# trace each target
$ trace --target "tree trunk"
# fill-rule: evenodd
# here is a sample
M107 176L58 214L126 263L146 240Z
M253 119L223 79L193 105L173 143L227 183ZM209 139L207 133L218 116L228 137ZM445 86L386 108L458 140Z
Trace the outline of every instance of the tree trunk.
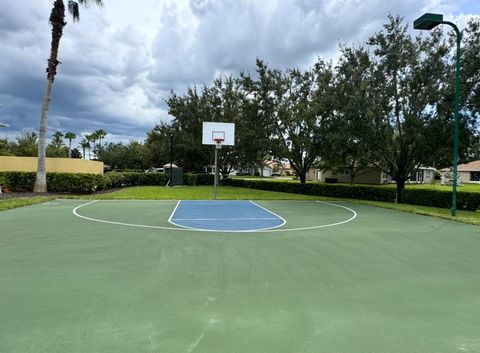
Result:
M69 147L68 158L71 158L71 139L69 139Z
M60 41L63 34L63 28L66 24L64 20L65 18L65 8L63 0L55 0L49 19L52 26L52 35L50 57L48 61L47 74L47 83L43 100L39 132L38 155L37 173L35 183L33 190L35 192L42 193L47 192L46 171L46 138L48 114L49 107L51 99L52 90L57 68L59 61L57 60Z
M301 184L305 184L306 182L306 172L301 172L303 173L299 173L300 182Z
M396 198L396 202L398 203L402 203L402 194L405 187L405 180L403 179L399 179L401 180L396 180L396 192L397 190Z
M48 79L44 96L40 123L39 134L38 152L37 165L37 171L35 183L33 191L37 193L43 193L47 192L46 171L46 137L47 127L48 109L51 98L51 94L53 83L54 82Z

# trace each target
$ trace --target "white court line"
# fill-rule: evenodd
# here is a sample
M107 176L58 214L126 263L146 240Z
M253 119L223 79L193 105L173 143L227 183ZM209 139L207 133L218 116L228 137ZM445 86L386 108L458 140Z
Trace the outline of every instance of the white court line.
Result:
M80 205L73 209L73 214L78 217L83 219L92 221L97 222L109 224L126 226L133 227L148 228L155 229L176 230L188 230L186 229L179 229L176 227L172 227L154 226L139 224L134 224L121 222L117 222L98 219L93 218L84 216L79 214L77 211L81 208L85 206L90 205L98 201L99 200L96 200Z
M77 211L82 207L101 201L118 201L116 200L94 200L92 201L75 207L72 212L76 216L83 219L96 222L109 224L143 228L183 231L194 231L211 232L234 233L261 232L277 232L298 231L316 229L330 227L344 224L353 221L358 215L354 210L348 207L327 202L315 201L312 203L324 204L345 209L353 213L353 216L346 220L330 224L306 227L292 228L276 229L254 230L243 231L233 230L205 230L180 226L172 227L158 226L154 226L139 224L134 224L121 222L117 222L98 219L81 215ZM306 203L311 203L312 201L303 201ZM147 201L156 201L154 200L144 200ZM167 200L171 202L176 200ZM136 201L142 201L141 199ZM289 203L289 200L285 201Z
M170 215L169 219L168 217L168 222L172 224L176 224L170 221L172 220L174 213L175 215L175 213L181 202L181 200L179 200L176 205L171 214Z
M186 225L176 223L173 221L185 220L183 219L176 219L172 217L175 212L181 201L179 202L173 211L168 221L168 222L181 228L190 230L194 231L211 232L257 232L266 231L277 228L283 226L286 222L286 220L265 208L256 204L250 200L249 202L262 209L277 217L278 218L266 218L269 219L278 219L283 220L281 224L275 226L255 229L241 230L224 230L206 229L186 226ZM251 218L250 220L258 220L263 218ZM233 200L236 201L245 201L243 200ZM194 219L184 219L187 220L196 220ZM219 219L219 221L227 219ZM229 200L221 200L224 201L231 201ZM201 201L200 199L195 201ZM214 201L216 200L211 200Z
M274 227L266 228L264 229L268 230L281 227L281 226L285 225L287 221L282 217L275 213L271 211L266 208L259 205L253 201L248 201L257 207L258 207L277 217L283 221L284 222L279 225Z

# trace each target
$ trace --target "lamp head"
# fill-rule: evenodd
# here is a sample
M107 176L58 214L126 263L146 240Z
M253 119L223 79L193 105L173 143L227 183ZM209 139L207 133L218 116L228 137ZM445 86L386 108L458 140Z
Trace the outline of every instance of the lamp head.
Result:
M414 21L414 29L426 30L430 30L434 28L440 24L443 23L443 15L441 14L426 13Z

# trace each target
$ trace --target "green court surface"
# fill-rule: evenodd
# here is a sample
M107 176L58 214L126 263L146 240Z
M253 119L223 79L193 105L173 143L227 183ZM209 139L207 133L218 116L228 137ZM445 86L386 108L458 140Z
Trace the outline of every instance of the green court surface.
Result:
M259 201L255 203L286 219L286 224L270 231L242 232L201 232L178 228L167 221L177 205L177 201L109 201L58 200L0 213L0 351L7 353L49 352L150 353L154 352L217 353L398 353L425 353L480 352L480 227L363 205L340 202L286 201Z

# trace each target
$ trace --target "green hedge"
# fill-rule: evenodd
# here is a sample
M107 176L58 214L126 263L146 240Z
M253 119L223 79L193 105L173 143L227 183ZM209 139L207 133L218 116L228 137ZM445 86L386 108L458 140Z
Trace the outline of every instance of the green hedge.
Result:
M81 173L47 173L47 183L48 191L53 192L78 193L92 193L98 190L102 190L106 188L105 178L101 175ZM36 172L0 172L0 182L4 188L15 192L28 191L32 191L35 182Z
M78 194L91 193L100 190L104 190L106 187L106 182L104 176L95 174L77 173L47 173L47 185L48 191L53 192L80 193Z
M450 191L440 190L416 189L405 189L402 195L402 200L404 203L427 206L445 208L451 208L452 202L452 194ZM457 209L475 211L480 209L480 194L472 192L457 191Z
M223 181L223 185L242 187L272 191L284 192L319 196L345 198L389 202L394 202L396 197L396 189L376 186L333 184L307 183L307 184L265 181L234 179L229 178ZM451 208L451 192L447 191L420 189L405 189L402 196L403 203L444 208ZM474 211L480 208L480 195L477 193L465 192L457 192L457 209Z
M105 174L107 188L121 187L126 186L150 185L154 185L165 186L167 179L167 175L163 173L126 172L110 172Z
M158 185L165 186L167 178L164 173L136 173L132 172L124 173L112 173L114 172L103 175L81 173L47 173L47 186L49 192L74 193L92 193L96 191L125 186L148 185ZM28 191L32 191L36 176L36 172L0 172L0 185L5 189L15 192Z
M206 173L185 173L184 176L184 184L187 185L193 186L198 185L213 185L214 181L214 175Z

